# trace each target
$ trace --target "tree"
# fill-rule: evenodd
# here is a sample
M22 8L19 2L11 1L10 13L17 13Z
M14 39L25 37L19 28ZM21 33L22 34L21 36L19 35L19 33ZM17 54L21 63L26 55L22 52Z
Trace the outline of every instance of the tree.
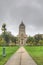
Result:
M6 41L3 39L0 40L0 44L1 46L5 45Z
M33 45L34 40L33 37L30 36L28 37L26 42L28 43L26 44Z
M39 44L42 45L43 45L43 40L39 40Z
M35 45L38 45L39 41L42 40L42 35L38 34L34 36Z
M6 30L6 26L5 22L2 26L3 35L4 41L5 39L5 34Z
M12 36L10 37L12 42L15 43L16 46L16 40L17 42L18 38L14 36Z
M10 39L10 33L6 31L6 25L5 22L2 26L2 31L3 31L1 35L4 40L6 41L6 45L9 45Z

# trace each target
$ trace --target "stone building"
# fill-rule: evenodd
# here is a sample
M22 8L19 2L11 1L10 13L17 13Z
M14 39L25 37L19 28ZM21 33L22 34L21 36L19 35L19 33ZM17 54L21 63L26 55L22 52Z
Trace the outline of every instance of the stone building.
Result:
M27 37L26 33L25 26L23 22L21 22L20 26L19 24L19 29L18 40L20 45L25 45L26 43Z

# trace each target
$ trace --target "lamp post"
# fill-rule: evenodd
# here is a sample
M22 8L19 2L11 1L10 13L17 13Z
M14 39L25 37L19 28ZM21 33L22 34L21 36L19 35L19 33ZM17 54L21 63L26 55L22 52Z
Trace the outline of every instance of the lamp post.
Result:
M3 24L2 26L2 30L4 34L4 41L5 41L5 36L6 28L6 24ZM5 47L5 42L4 42L3 47L3 54L2 54L4 58L6 56Z

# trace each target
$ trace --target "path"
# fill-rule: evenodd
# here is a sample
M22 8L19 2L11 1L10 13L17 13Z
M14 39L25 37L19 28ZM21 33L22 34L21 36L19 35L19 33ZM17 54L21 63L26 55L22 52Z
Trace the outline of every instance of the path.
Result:
M27 52L22 46L20 49L19 47L19 49L8 61L5 65L37 65Z

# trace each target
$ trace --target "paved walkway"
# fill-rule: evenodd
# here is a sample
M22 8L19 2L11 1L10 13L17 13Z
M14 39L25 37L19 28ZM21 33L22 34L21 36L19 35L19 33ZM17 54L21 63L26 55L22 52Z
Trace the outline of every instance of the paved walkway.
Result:
M19 49L8 61L5 65L37 65L27 52L22 46L20 49L19 47Z

